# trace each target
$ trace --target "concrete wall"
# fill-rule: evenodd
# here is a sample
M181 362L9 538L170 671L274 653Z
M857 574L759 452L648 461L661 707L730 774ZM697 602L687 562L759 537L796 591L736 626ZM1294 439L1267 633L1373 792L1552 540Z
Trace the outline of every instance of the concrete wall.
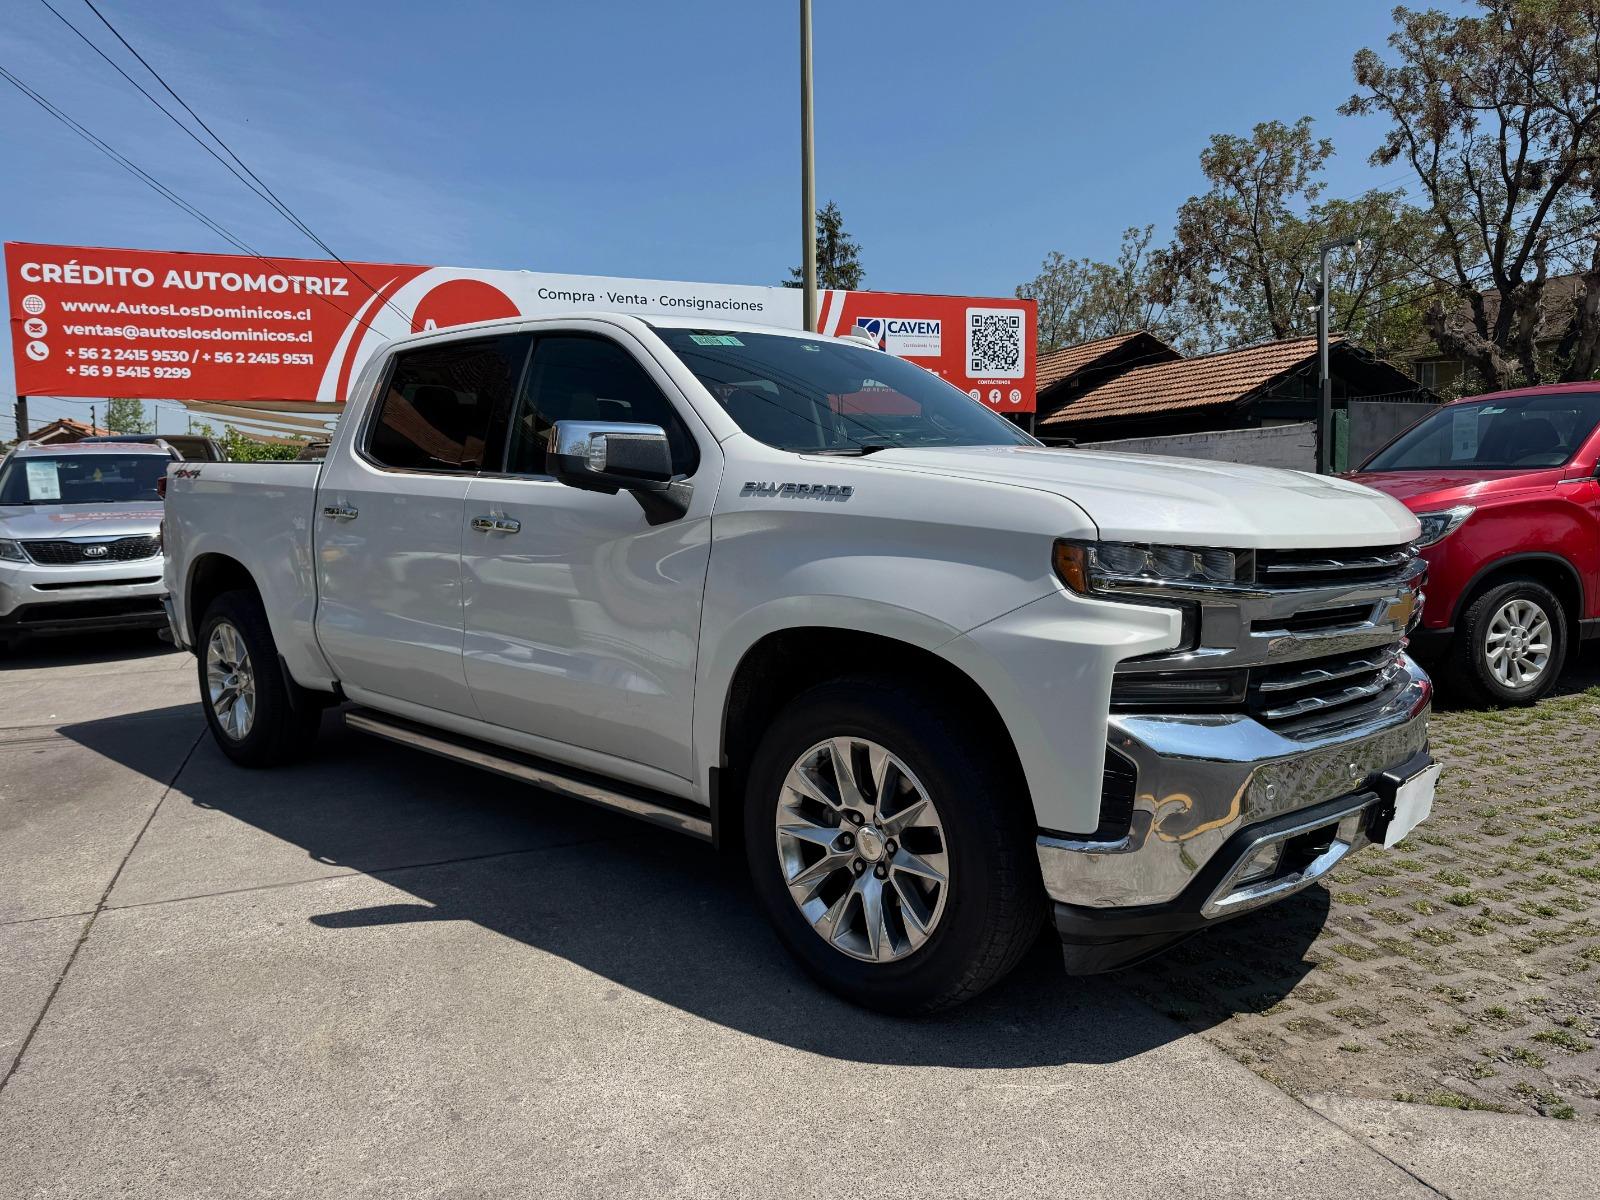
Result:
M1316 434L1313 422L1255 429L1230 430L1081 444L1083 448L1164 455L1311 471L1316 470Z
M1352 401L1349 405L1348 466L1353 470L1400 432L1436 408L1435 404L1386 401Z

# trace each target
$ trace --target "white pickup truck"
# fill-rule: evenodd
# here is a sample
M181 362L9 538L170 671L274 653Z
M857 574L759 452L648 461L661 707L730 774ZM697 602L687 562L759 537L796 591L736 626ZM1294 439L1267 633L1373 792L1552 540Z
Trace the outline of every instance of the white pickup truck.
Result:
M1049 449L927 371L855 341L746 325L604 314L480 324L391 342L360 374L324 463L178 463L169 471L165 521L170 618L176 642L196 652L206 718L222 750L244 766L272 766L308 749L325 706L343 704L348 726L492 771L612 808L743 851L759 903L802 966L843 995L888 1012L926 1012L967 999L1006 974L1050 917L1077 972L1112 969L1306 886L1368 841L1392 844L1427 814L1438 769L1427 754L1431 685L1403 649L1421 602L1416 520L1399 502L1334 478L1187 460Z

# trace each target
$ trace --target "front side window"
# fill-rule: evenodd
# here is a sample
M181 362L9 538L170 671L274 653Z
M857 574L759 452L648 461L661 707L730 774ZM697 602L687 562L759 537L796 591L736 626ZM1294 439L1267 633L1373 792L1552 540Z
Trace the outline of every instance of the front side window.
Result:
M516 333L468 341L450 342L401 352L394 363L372 427L367 451L376 462L390 468L436 472L471 472L481 468L495 415L508 409L526 358L530 334Z
M998 414L925 369L888 354L860 346L773 334L659 327L655 331L699 379L745 433L772 447L799 452L861 453L889 447L1032 445L1034 440Z
M671 405L641 365L621 345L601 336L547 335L538 338L509 432L508 473L524 475L548 474L546 456L553 425L561 420L639 423L662 427L668 435L675 475L692 475L698 460L694 440Z
M1562 466L1574 456L1600 420L1600 393L1569 393L1506 397L1451 405L1439 409L1371 458L1362 469L1369 471L1445 470L1524 470Z
M160 500L158 485L172 459L165 454L122 454L94 454L13 457L0 475L0 505L108 504Z

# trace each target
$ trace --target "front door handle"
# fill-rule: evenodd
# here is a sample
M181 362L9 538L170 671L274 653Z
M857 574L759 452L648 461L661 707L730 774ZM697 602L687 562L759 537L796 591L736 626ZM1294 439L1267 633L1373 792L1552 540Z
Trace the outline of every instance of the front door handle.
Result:
M358 509L354 506L339 504L324 505L323 515L336 520L354 520L358 515Z
M474 531L489 533L505 533L509 534L519 532L521 527L520 522L514 518L502 517L481 516L472 519L471 526Z

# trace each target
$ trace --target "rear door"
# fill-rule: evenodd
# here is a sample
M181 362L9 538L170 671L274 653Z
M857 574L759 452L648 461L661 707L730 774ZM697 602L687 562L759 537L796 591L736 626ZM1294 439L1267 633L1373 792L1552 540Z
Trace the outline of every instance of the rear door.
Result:
M538 333L507 432L507 458L500 472L484 471L468 488L462 544L466 677L483 719L498 725L688 778L692 776L691 730L695 660L720 450L695 417L674 408L671 382L633 340L574 329ZM562 419L636 422L662 426L670 435L677 474L697 484L685 516L651 526L634 495L581 491L559 483L548 473L545 455L552 425Z
M426 344L394 355L364 425L329 458L322 473L315 517L318 589L317 640L349 693L360 700L360 692L460 715L477 716L462 668L463 616L460 562L465 494L493 436L493 421L513 399L532 337L525 332Z

